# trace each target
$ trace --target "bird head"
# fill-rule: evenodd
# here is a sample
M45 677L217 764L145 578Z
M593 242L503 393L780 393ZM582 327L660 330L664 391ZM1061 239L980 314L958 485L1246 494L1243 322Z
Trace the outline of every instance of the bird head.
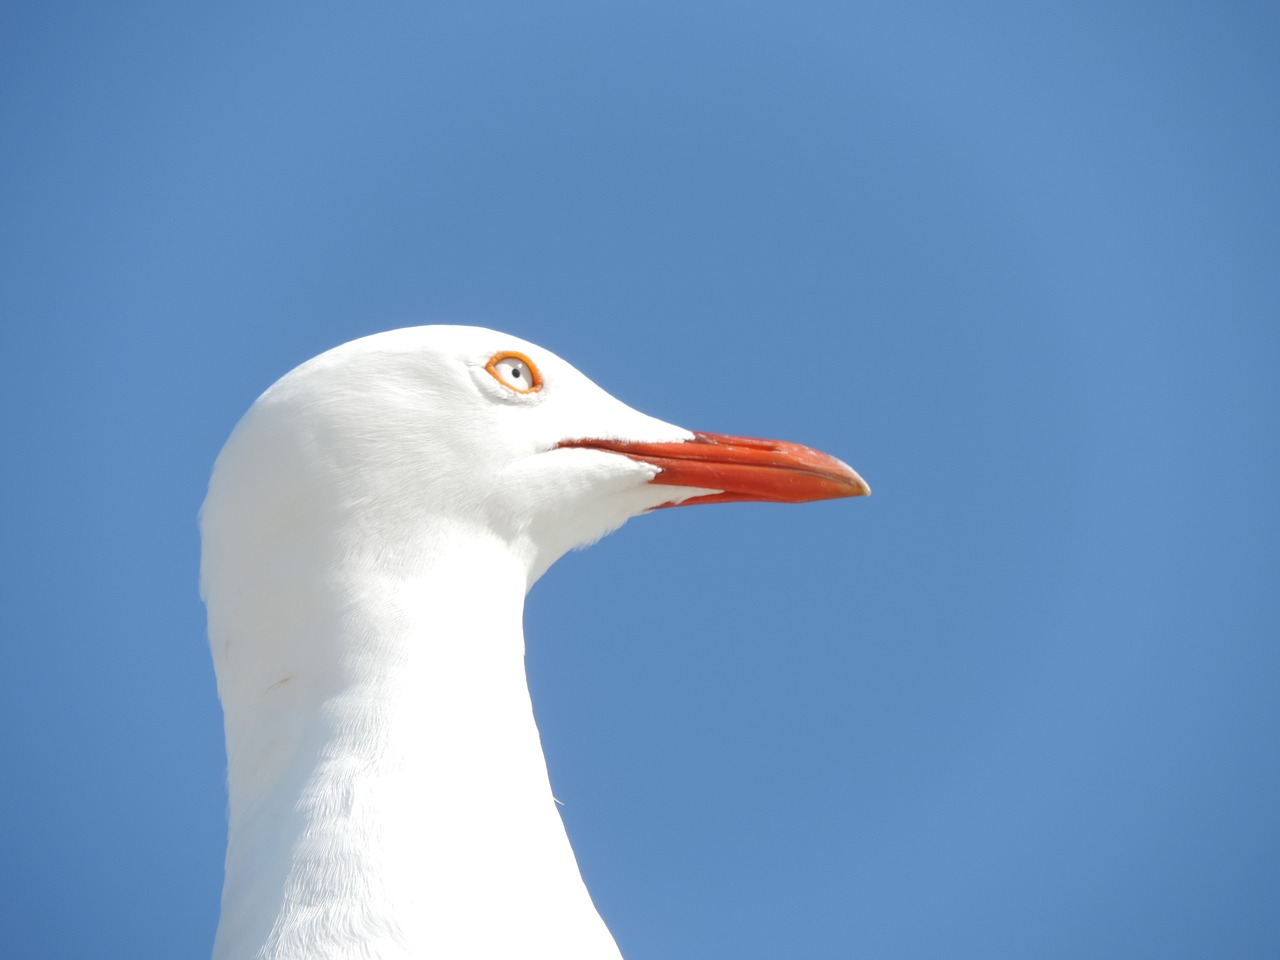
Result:
M424 326L380 333L337 347L296 368L267 390L246 414L219 456L203 511L206 581L221 539L236 539L236 555L270 554L269 541L290 540L294 554L328 555L374 552L390 562L414 563L416 554L457 535L500 539L527 564L530 584L568 549L592 542L639 513L663 506L727 500L800 501L869 493L859 476L838 460L798 445L693 432L638 412L610 395L554 353L507 334L466 326Z

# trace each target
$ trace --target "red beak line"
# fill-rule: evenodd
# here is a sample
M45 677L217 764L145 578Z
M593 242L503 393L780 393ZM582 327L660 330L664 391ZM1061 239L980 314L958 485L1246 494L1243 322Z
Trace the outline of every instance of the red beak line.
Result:
M660 471L651 483L719 490L724 492L693 497L669 506L738 501L762 501L792 503L865 495L871 490L859 475L840 460L805 446L788 442L695 432L693 440L670 443L642 443L589 439L563 441L558 447L593 449L617 453L658 467Z

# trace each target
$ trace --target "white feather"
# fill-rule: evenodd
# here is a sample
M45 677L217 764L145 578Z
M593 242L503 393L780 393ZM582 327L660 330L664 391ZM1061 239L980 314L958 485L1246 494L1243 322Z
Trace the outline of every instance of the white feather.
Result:
M223 910L214 952L215 960L359 958L617 958L618 951L585 890L551 792L523 671L522 599L533 582L566 550L596 540L640 511L707 491L649 485L656 468L613 453L554 447L560 440L591 437L657 442L687 440L690 432L640 414L606 394L568 364L541 348L493 331L466 327L419 327L359 339L302 365L266 391L240 422L217 460L202 514L202 586L226 727L230 814ZM543 389L527 396L506 389L484 367L503 349L521 351L542 370Z

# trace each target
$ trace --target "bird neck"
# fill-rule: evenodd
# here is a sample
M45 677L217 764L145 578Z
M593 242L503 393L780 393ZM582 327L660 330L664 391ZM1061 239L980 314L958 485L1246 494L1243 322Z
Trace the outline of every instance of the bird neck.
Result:
M412 558L357 557L296 608L309 611L292 622L275 622L273 637L226 637L229 651L269 642L278 655L268 670L220 671L228 740L230 819L222 918L214 954L218 958L479 957L531 955L542 944L557 957L618 958L617 949L589 899L553 799L525 678L522 616L527 569L501 545L479 539L452 545L445 555ZM288 651L309 651L291 664Z

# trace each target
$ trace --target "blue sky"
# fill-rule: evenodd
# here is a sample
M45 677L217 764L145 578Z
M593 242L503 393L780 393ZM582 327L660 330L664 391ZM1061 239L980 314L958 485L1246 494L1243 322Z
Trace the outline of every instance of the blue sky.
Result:
M552 348L629 404L686 427L804 441L848 460L875 488L871 500L785 508L747 504L661 512L558 564L531 594L526 621L532 689L557 794L590 889L628 958L1248 958L1280 955L1280 545L1276 491L1280 482L1280 14L1262 3L545 4L17 4L0 10L0 335L5 362L0 577L0 942L10 956L160 958L207 956L216 924L225 826L221 724L197 591L196 514L217 449L256 395L296 363L352 337L416 322L492 325Z

